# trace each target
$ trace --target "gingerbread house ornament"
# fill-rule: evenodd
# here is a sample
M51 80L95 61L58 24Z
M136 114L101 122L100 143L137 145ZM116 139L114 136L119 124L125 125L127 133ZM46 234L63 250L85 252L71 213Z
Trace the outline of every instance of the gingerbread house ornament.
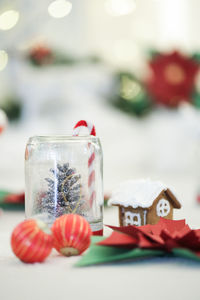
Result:
M180 203L170 189L162 183L157 181L145 180L130 180L121 184L118 189L113 192L111 197L108 202L108 205L119 206L119 220L120 226L124 226L133 225L139 226L149 224L156 224L159 220L160 216L167 219L173 219L173 210L174 208L178 209L182 207Z

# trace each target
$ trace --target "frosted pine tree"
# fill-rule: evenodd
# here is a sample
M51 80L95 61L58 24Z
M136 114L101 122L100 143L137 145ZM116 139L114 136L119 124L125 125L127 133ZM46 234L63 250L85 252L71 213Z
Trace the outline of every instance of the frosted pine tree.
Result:
M81 207L83 203L81 192L81 186L80 181L81 175L77 174L75 169L70 168L69 163L62 164L64 165L57 164L57 166L55 169L51 168L50 171L53 175L52 178L44 178L48 183L48 190L42 200L42 208L43 212L46 212L55 217L58 217L63 214L70 213L74 213L81 214Z

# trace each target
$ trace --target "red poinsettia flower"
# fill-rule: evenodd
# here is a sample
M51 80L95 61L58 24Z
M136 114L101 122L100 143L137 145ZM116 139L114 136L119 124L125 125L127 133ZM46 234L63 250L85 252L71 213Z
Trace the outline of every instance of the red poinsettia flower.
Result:
M176 107L182 101L190 101L192 93L194 89L195 75L196 77L199 66L193 59L187 57L180 53L175 51L169 54L161 54L156 56L153 60L149 62L150 70L151 68L152 73L147 83L147 87L150 94L155 102L168 106L172 107Z
M96 244L99 244L97 245L116 247L132 248L151 249L164 250L162 251L171 252L175 248L184 248L193 251L196 255L200 256L200 229L192 229L186 224L185 220L171 220L160 218L159 222L154 225L134 226L132 225L119 227L111 226L107 226L114 230L110 236L104 240Z

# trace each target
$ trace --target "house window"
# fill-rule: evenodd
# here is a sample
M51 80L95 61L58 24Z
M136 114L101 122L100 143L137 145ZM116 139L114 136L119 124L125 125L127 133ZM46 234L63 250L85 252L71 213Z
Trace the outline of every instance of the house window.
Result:
M167 216L169 214L170 210L170 206L169 201L165 200L166 199L163 199L159 200L159 201L156 208L157 212L157 215L161 217Z
M130 225L142 226L141 225L141 217L139 213L125 212L125 226Z

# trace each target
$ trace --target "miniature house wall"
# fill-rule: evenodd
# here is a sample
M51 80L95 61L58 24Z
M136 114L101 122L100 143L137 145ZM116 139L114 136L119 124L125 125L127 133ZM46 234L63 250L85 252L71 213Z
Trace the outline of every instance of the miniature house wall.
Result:
M120 226L124 226L133 225L139 226L149 224L156 224L159 220L160 216L167 219L173 219L173 209L182 207L179 202L172 192L165 186L159 182L153 182L149 180L140 180L138 181L130 181L120 186L118 190L113 193L112 197L109 201L109 204L119 207L119 220Z

